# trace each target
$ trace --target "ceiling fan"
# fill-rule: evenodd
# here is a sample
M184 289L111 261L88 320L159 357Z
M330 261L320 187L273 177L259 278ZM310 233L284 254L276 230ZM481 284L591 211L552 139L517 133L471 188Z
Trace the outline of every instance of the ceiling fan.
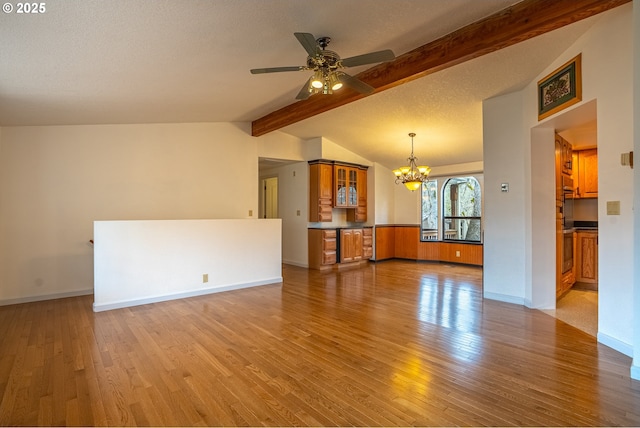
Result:
M326 49L331 40L330 36L316 39L312 34L296 32L295 36L308 54L306 65L302 66L292 66L251 69L251 74L258 74L280 72L313 70L313 74L295 97L301 100L307 99L311 95L317 93L329 94L345 85L363 94L370 94L376 89L357 78L342 71L343 68L390 61L396 57L391 50L384 50L341 59L337 53Z

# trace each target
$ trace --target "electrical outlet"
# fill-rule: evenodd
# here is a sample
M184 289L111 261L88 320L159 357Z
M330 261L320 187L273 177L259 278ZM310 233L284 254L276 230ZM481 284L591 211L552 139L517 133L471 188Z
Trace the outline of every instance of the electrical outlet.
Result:
M252 217L253 215L253 210L249 210L248 213L249 217Z
M460 251L456 251L456 257L460 257Z
M209 281L208 274L203 274L203 283L207 283Z
M301 211L299 210L297 210L296 213L297 216L300 216L301 215Z

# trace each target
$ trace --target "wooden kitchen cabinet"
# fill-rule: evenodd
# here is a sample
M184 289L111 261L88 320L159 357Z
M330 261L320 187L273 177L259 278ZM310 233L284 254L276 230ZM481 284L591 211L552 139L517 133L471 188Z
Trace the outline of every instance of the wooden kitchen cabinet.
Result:
M325 229L318 228L308 229L308 247L309 267L312 269L325 269L332 268L341 264L347 264L369 260L373 255L373 231L371 227L365 228Z
M597 149L589 149L585 150L573 151L573 177L575 189L574 198L598 198L598 166Z
M363 223L367 221L367 167L354 164L349 164L328 160L315 160L309 162L309 222L332 222L332 208L347 208L347 221Z
M309 222L328 222L332 221L333 185L333 165L325 163L310 163L310 171L309 214Z
M332 267L337 261L337 231L334 229L308 229L308 235L309 267L313 269L323 269Z
M340 229L340 263L348 263L363 260L363 229Z
M373 257L373 228L363 228L363 238L362 236L363 243L363 258L368 260Z
M555 134L556 145L560 145L561 149L561 173L568 175L572 175L574 165L573 160L573 150L572 145L558 134Z
M354 208L358 206L358 169L354 167L340 164L334 164L334 207L339 208Z
M576 250L575 254L576 276L576 282L589 283L598 283L598 231L579 231L576 232Z
M357 207L347 210L347 220L351 222L358 222L362 223L367 221L367 170L359 167L356 171L356 183Z

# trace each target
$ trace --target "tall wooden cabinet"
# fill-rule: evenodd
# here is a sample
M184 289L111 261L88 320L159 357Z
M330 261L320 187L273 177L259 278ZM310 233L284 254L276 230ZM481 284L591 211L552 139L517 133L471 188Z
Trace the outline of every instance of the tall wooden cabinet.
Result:
M561 169L561 173L571 176L574 165L573 160L573 149L571 143L570 143L558 134L555 134L556 145L560 144L561 154L561 163L560 165Z

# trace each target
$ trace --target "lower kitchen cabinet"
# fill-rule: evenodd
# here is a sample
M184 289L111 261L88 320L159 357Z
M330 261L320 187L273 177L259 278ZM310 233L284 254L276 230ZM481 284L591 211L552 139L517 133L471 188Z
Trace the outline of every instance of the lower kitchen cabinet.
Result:
M313 269L325 269L334 267L336 265L341 265L345 266L350 264L368 260L373 256L373 237L372 228L368 227L366 228L356 228L324 229L320 228L308 229L308 241L309 267Z
M362 229L340 229L340 263L348 263L362 260L363 254L362 237Z
M576 282L589 283L598 283L598 231L579 231L576 232L576 247L575 256L576 278Z
M363 228L363 235L362 240L363 244L363 258L368 260L373 257L373 228Z
M309 267L315 269L320 269L329 268L337 262L337 234L335 229L308 229L309 263Z

